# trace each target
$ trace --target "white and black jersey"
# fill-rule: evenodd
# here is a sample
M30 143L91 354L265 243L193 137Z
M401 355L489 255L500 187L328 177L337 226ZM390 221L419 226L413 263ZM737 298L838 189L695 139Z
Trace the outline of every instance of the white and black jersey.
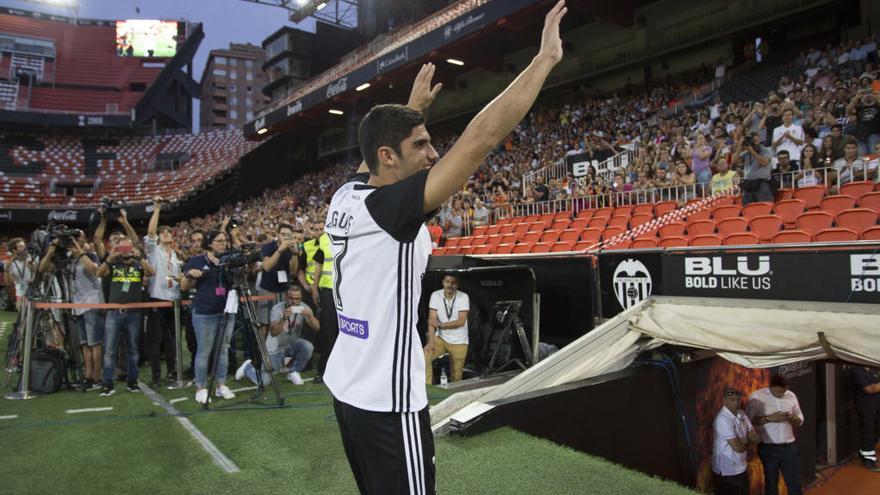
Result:
M432 247L429 233L424 223L427 217L423 212L424 191L428 173L424 170L392 185L377 187L364 184L365 176L356 176L337 191L331 201L324 229L330 237L334 260L334 297L339 321L339 334L330 356L323 380L338 400L364 410L384 412L418 412L427 406L423 352L417 330L417 308L421 293L421 283Z

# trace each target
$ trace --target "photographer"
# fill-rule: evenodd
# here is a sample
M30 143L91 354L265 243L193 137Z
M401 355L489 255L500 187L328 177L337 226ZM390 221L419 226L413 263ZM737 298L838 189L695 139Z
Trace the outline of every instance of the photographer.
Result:
M278 239L265 244L261 247L262 261L262 275L257 291L257 295L271 295L275 297L275 301L258 301L257 306L258 319L261 325L269 325L270 319L270 309L282 298L292 279L296 275L299 265L299 258L302 241L302 232L295 231L292 225L283 222L278 228Z
M20 312L22 303L30 285L34 280L36 270L33 259L28 252L24 238L12 238L8 243L8 250L12 259L7 266L4 275L4 281L10 292L14 289L16 297L16 310Z
M856 113L857 117L856 131L855 134L858 139L858 155L862 156L869 152L873 151L875 143L880 142L880 104L870 88L864 88L858 90L847 106L847 113Z
M151 277L148 286L151 301L175 301L180 299L180 293L181 263L174 248L174 243L171 228L167 226L159 226L159 218L162 205L162 198L155 198L153 212L148 225L148 231L144 241L145 250L150 265L155 268L155 276ZM161 385L161 364L160 351L163 344L165 349L166 367L166 377L172 381L176 363L174 327L174 311L172 307L163 307L150 309L145 344L150 362L153 386Z
M195 287L196 291L192 306L192 321L197 343L195 366L195 378L197 390L194 400L203 405L210 399L207 384L208 365L215 339L219 336L222 340L216 363L216 371L217 387L214 394L227 400L236 397L225 384L228 364L228 346L235 320L231 314L226 320L225 328L219 329L227 299L227 292L232 287L230 278L224 275L219 259L227 250L228 237L224 232L215 230L205 234L203 246L205 254L191 257L184 267L180 287L183 292Z
M126 304L142 302L145 277L153 276L155 272L149 263L132 243L130 238L122 236L105 261L98 267L97 276L109 278L109 293L108 302L112 304ZM105 352L103 362L103 387L100 396L108 397L114 394L114 373L118 340L120 331L125 331L128 357L126 379L128 391L140 392L137 381L139 373L138 366L138 351L137 342L142 322L142 310L124 308L107 310L105 322Z
M316 331L320 329L320 324L310 307L304 303L302 289L297 285L291 285L286 292L286 301L278 303L271 308L271 323L266 341L266 346L271 362L272 371L277 371L283 366L288 366L287 378L295 385L302 385L303 381L299 373L303 370L311 357L313 352L313 344L301 336L304 323ZM249 358L237 371L235 377L238 380L245 376L258 385L256 369ZM270 383L268 374L264 367L261 376L263 385Z
M101 280L98 276L98 260L97 256L83 231L77 229L77 237L68 241L67 256L74 263L72 296L74 304L100 304L104 302ZM75 308L71 311L76 317L76 323L84 364L84 386L88 391L98 388L101 381L102 360L104 335L104 314L102 309ZM62 240L56 239L50 244L45 256L40 265L40 271L53 271L57 268L51 263Z
M117 221L123 227L124 233L119 231L112 231L109 237L110 249L112 250L123 236L127 236L133 247L139 247L138 235L127 219L127 214L125 209L119 209ZM107 206L108 202L104 202L97 211L100 216L100 220L93 237L94 246L100 260L106 258L106 249L104 243L104 236L110 214Z
M761 145L757 133L752 133L739 140L736 145L735 154L737 162L742 164L744 169L743 178L740 184L743 195L742 206L754 202L774 201L774 194L770 186L771 158L770 150Z

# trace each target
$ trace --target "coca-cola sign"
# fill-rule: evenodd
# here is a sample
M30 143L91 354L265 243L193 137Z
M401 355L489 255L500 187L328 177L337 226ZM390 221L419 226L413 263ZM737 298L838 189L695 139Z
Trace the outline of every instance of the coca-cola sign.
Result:
M337 95L347 90L347 77L343 77L328 85L326 92L326 97L329 98Z
M67 210L61 211L51 210L48 215L48 221L57 221L55 222L64 221L77 221L78 217L78 212L75 210Z

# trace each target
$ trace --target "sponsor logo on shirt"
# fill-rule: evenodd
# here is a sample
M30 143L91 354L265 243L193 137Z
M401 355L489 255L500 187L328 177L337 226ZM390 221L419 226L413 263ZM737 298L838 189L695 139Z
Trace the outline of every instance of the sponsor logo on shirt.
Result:
M343 333L358 338L366 340L369 336L369 325L367 321L359 320L347 317L341 314L338 314L339 331Z

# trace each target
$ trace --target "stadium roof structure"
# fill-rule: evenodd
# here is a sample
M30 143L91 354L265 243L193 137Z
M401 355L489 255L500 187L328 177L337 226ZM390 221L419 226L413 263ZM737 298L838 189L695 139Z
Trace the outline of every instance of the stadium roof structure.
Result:
M390 37L374 41L350 55L328 71L313 78L286 98L273 103L261 115L244 126L245 135L251 139L265 139L278 132L294 130L307 134L340 124L339 116L328 113L332 109L341 109L347 114L363 115L375 104L404 100L413 78L423 61L454 59L467 61L467 69L479 68L495 73L510 72L502 56L530 46L537 47L546 3L533 0L494 0L462 7L469 2L458 2L443 10ZM570 1L570 11L563 26L578 26L597 20L625 27L634 25L634 8L652 2L627 0L610 5L590 0ZM441 81L453 80L462 71L461 67L450 64L438 64L435 79Z
M298 23L309 17L343 28L351 29L357 26L358 6L358 0L242 0L246 2L284 8L289 12L289 19L293 22Z

